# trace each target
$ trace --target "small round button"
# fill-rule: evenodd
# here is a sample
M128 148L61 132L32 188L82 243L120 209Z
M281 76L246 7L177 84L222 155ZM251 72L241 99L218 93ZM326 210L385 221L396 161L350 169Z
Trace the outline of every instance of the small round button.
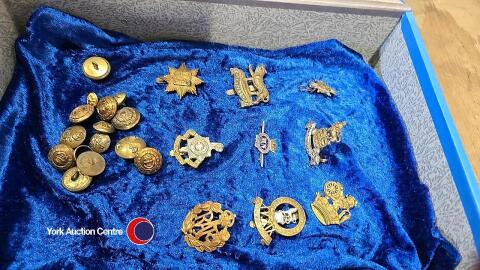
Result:
M51 164L57 169L63 171L64 171L70 168L74 165L74 156L73 149L64 144L59 144L50 149L50 150L48 154L48 159Z
M113 97L116 99L118 105L124 105L124 103L126 99L127 96L126 93L122 92L118 93Z
M106 59L102 57L94 56L95 57L90 57L84 61L82 68L85 76L93 80L100 80L106 78L109 74L111 70L111 67L109 63Z
M109 147L111 142L109 135L97 133L96 133L91 137L89 145L92 150L98 153L102 153L106 151Z
M89 176L96 176L100 174L105 170L106 164L104 159L101 155L96 152L92 151L88 151L81 153L76 160L79 171L83 174Z
M131 107L125 107L121 109L120 109L112 119L112 123L115 128L119 130L127 130L131 129L136 126L139 122L141 117L140 113L135 109Z
M115 151L118 156L125 159L130 159L135 158L135 157L140 150L146 147L146 144L144 140L139 137L135 136L128 136L118 141L115 147Z
M161 168L163 161L162 156L156 149L148 147L146 147L137 152L137 154L134 160L134 163L137 168L141 173L146 174L152 174L156 172Z
M95 108L94 106L88 104L84 104L77 107L70 113L69 118L69 119L71 123L80 123L86 120L92 116L94 114Z
M115 129L112 124L109 123L104 121L99 121L93 124L93 128L97 131L101 133L110 134L115 132Z
M77 167L73 167L65 172L62 178L62 186L66 189L72 192L77 192L82 191L88 187L91 183L92 181L92 177L82 174Z
M72 149L77 147L82 144L86 137L86 131L84 127L76 125L77 126L72 126L68 128L62 133L60 141L61 144L64 144L72 148Z
M97 97L96 93L92 92L87 95L87 104L91 105L95 107L97 105L98 101L98 95Z
M99 100L97 104L97 112L99 116L100 119L104 121L108 121L112 119L115 115L117 113L117 109L118 105L114 97L108 96L106 96Z

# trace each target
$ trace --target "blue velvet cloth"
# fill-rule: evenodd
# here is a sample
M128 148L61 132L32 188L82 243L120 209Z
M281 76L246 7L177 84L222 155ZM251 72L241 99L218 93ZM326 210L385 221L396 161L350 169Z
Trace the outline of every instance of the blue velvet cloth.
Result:
M220 269L243 268L275 269L450 269L459 263L460 256L456 249L444 239L436 227L434 213L427 188L419 180L414 159L405 128L384 84L356 52L333 40L273 51L228 46L217 44L174 41L142 43L120 34L105 31L85 21L50 8L41 8L34 13L16 44L17 64L13 78L0 104L0 268L24 269L33 268L187 268ZM108 168L84 193L70 193L61 186L62 174L47 163L48 150L58 143L62 131L69 126L68 115L75 106L85 103L87 93L92 91L103 97L124 90L128 95L127 104L136 108L143 114L139 127L129 131L117 131L112 137L112 145L126 135L138 135L164 155L164 165L157 174L149 176L139 173L132 163L117 157L112 148L104 155ZM230 230L232 237L224 247L212 253L200 253L185 244L180 228L185 215L196 204L208 200L217 201L237 215L236 222ZM260 195L268 205L279 196L292 197L304 206L307 216L306 226L298 236L288 238L275 235L270 247L262 246L257 231L249 227L253 209L252 199ZM332 179L344 184L345 193L355 197L359 203L351 212L353 218L339 226L322 226L313 214L310 204L325 182ZM268 71L265 82L270 92L270 103L241 110L237 96L226 96L225 91L234 85L229 70L233 67L247 68L249 64L264 64ZM188 129L194 129L200 134L225 145L223 153L215 153L197 170L182 166L168 154L177 135ZM47 228L125 228L129 221L138 216L149 218L155 226L155 237L145 246L134 246L125 236L47 236ZM325 127L337 121L347 121L342 142L325 149L329 164L311 168L304 146L305 123L315 120L318 127ZM198 96L179 97L165 92L165 85L156 85L155 78L168 72L167 67L178 67L183 61L190 68L197 68L204 84L198 87ZM109 78L99 82L90 80L82 74L81 63L92 54L108 58L113 68ZM277 153L266 155L266 168L260 168L254 142L262 119L266 122L267 133L279 143ZM300 86L313 79L321 79L337 90L337 97L329 98L300 91ZM93 133L89 122L89 134Z

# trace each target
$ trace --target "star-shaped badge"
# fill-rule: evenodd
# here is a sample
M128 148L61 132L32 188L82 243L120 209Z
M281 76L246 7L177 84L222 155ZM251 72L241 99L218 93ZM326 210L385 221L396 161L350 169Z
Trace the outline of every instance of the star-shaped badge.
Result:
M177 69L169 67L169 74L162 77L158 77L156 80L157 83L167 83L166 92L176 92L181 99L188 93L196 95L197 91L196 86L204 82L197 76L198 72L198 69L188 70L185 63L184 63Z

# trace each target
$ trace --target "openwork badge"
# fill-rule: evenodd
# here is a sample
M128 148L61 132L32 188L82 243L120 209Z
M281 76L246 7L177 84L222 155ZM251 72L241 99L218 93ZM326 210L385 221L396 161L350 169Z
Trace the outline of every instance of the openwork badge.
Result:
M166 92L176 92L181 99L188 93L196 95L197 91L196 86L197 86L204 82L197 76L198 72L198 69L189 70L184 62L178 69L169 67L169 74L158 78L156 80L157 83L167 83Z
M305 144L305 148L310 158L310 165L318 165L321 163L326 163L328 160L325 158L321 157L321 152L324 148L333 143L337 143L341 141L341 133L344 126L346 126L346 122L340 122L336 123L330 127L326 128L316 128L316 122L310 121L306 126Z
M220 203L209 201L196 205L187 215L182 225L182 231L184 234L185 243L200 252L212 252L221 247L223 247L230 237L230 233L228 232L228 228L232 227L235 221L235 215L230 211L226 210L222 210Z
M275 152L276 150L276 144L275 140L271 139L265 131L265 123L266 122L262 121L260 132L256 135L255 146L260 153L260 155L259 159L261 167L264 167L264 155L268 154L270 152Z
M331 225L335 224L338 225L350 219L351 217L350 209L354 208L356 206L357 202L353 196L344 196L343 191L343 186L339 182L329 181L324 184L324 196L322 196L317 192L314 202L311 205L313 211L315 215L318 219L323 225Z
M241 69L237 68L231 68L230 72L234 78L234 89L227 90L227 95L238 95L240 99L240 104L241 108L253 106L262 103L267 103L269 100L269 92L266 87L264 83L264 77L267 72L265 66L261 65L257 66L254 71L250 64L249 70L251 77L247 78L245 74Z
M184 135L180 135L176 137L173 148L170 152L170 156L175 157L180 164L183 165L187 164L194 168L198 168L199 166L207 157L211 157L212 151L223 152L224 145L220 143L210 142L209 138L198 135L194 130L188 130Z

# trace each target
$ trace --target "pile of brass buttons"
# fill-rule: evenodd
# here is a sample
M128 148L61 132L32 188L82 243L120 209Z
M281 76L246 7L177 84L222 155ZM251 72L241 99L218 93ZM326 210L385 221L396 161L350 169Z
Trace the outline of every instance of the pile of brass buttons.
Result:
M116 154L120 157L126 159L134 159L134 164L138 170L140 172L144 174L153 174L157 172L161 167L163 163L163 158L159 151L151 147L147 147L145 141L139 137L135 136L129 136L122 139L116 144L115 149Z
M183 222L181 229L183 233L186 244L200 252L212 252L221 247L223 247L230 237L228 229L234 225L236 215L227 210L222 210L221 204L216 202L208 201L204 203L198 204L190 211L188 213Z
M73 109L69 117L70 122L75 125L69 127L62 133L59 144L51 148L48 155L49 162L57 169L61 171L66 171L62 179L62 185L68 190L74 192L78 192L87 188L92 181L92 177L99 175L105 170L106 164L104 158L100 155L109 149L111 142L110 134L114 133L116 129L121 130L128 130L134 128L140 121L140 114L136 109L129 107L119 108L125 105L126 93L117 93L117 95L100 98L93 92L87 95L86 104L81 105ZM136 164L140 171L144 173L152 173L157 171L161 167L162 159L160 154L156 151L147 149L140 153ZM90 138L88 145L83 144L87 137L86 129L81 124L95 115L95 111L100 121L93 123L93 128L95 132ZM88 151L77 153L79 149Z

